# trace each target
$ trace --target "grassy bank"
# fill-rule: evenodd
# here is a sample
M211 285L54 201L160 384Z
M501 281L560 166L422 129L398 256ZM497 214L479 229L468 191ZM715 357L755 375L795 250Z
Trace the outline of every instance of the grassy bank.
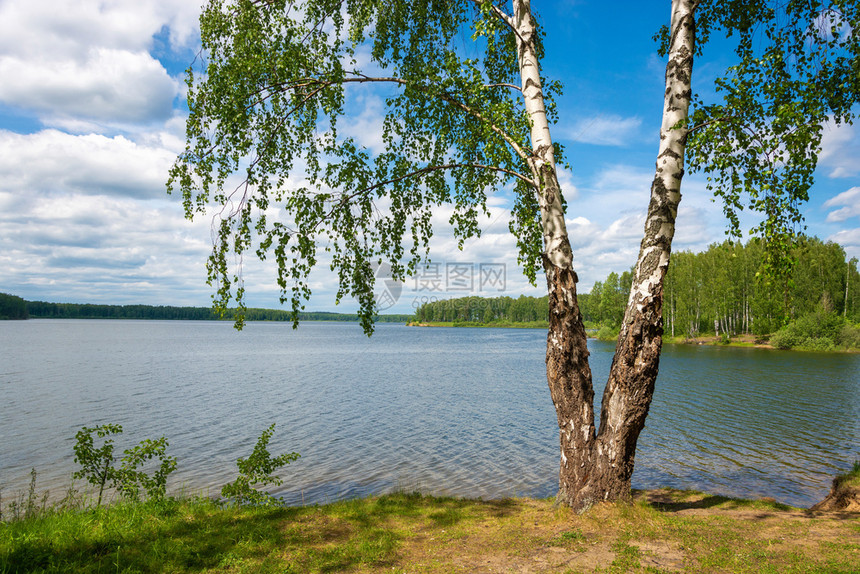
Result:
M758 340L755 336L745 334L729 338L717 337L713 335L693 338L685 336L680 336L672 337L665 334L663 339L664 343L673 344L707 345L737 347L748 347L773 348L769 343Z
M0 525L0 572L238 572L612 572L855 572L860 560L860 514L811 513L774 503L741 501L687 492L663 490L639 493L634 505L600 505L579 516L546 500L521 499L485 501L398 494L301 508L242 508L222 506L207 499L165 500L157 503L121 504L94 510L65 510Z

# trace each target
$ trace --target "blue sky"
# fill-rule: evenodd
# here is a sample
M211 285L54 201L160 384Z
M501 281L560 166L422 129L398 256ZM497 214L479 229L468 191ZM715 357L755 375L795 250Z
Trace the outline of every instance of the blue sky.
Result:
M122 304L209 305L210 288L205 284L205 261L211 245L210 219L184 220L178 200L165 194L166 172L184 143L184 71L200 46L196 20L201 0L0 0L0 290L34 300ZM615 2L607 25L605 1L535 2L547 31L545 75L566 84L553 137L566 146L572 169L560 177L568 203L568 221L582 291L612 271L626 270L635 262L654 167L662 102L664 66L651 37L669 17L669 2ZM815 186L805 210L808 232L842 244L850 255L860 256L860 127L827 128ZM483 236L458 251L443 209L434 217L437 227L431 253L443 282L448 269L463 271L471 266L474 282L473 294L540 295L544 286L530 287L517 267L515 242L507 230L508 207L503 193L490 199L491 217L482 223ZM675 250L700 250L724 238L725 225L719 204L712 202L699 173L684 178ZM245 260L245 281L250 306L278 307L274 270L270 265ZM370 91L355 96L359 115L352 124L356 137L371 149L382 144L375 127L381 115L381 97ZM307 309L353 311L357 305L348 299L335 308L336 277L324 265L311 276L314 295ZM470 293L443 286L429 291L412 280L402 287L398 303L387 312L408 312L424 297L446 298ZM703 95L730 57L717 45L695 64L695 90ZM481 264L505 267L505 283L480 286Z

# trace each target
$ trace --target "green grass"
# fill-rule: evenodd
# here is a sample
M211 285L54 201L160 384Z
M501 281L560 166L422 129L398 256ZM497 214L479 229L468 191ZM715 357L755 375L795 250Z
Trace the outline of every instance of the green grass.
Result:
M860 461L855 461L851 470L845 474L836 477L840 484L849 487L860 488Z
M854 572L860 560L860 519L808 515L797 509L767 501L745 501L682 491L663 490L655 493L636 493L635 504L601 504L579 516L546 500L520 499L492 501L432 497L405 493L332 503L323 506L250 508L223 505L203 497L133 504L119 503L97 509L43 509L30 517L0 523L0 574L40 572L163 572L172 573L425 572L438 573L498 570L549 572L657 572L675 570L690 572Z

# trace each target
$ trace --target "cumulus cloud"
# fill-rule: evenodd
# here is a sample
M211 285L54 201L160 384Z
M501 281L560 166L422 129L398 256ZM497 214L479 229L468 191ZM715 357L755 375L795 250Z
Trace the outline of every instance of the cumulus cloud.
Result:
M0 130L0 189L13 190L23 193L72 193L86 195L117 195L141 198L163 197L167 170L176 156L164 148L138 144L122 136L108 137L93 134L78 136L54 130L45 130L34 134L24 135Z
M828 200L823 205L824 208L838 208L827 214L826 222L842 222L852 217L860 216L860 187L853 187L848 190L839 194Z
M835 242L841 245L845 250L848 257L860 257L860 228L842 230L828 237L827 240Z
M844 225L853 218L860 217L860 187L855 186L835 196L824 203L823 208L833 210L828 213L826 220L829 223L836 223ZM844 247L849 257L860 256L860 227L844 228L829 236L828 240L836 242Z
M359 110L356 115L346 119L341 119L339 126L340 135L353 138L360 145L370 150L375 154L383 153L387 147L382 137L383 131L384 105L382 98L372 94L365 94L361 93L354 97L351 102L354 108Z
M608 115L600 115L590 118L584 118L577 121L571 126L559 130L561 138L589 144L607 146L626 146L632 143L637 143L641 136L639 132L642 122L641 118L635 117L626 117L610 114Z
M208 242L208 221L190 223L183 221L180 207L161 204L144 205L136 199L67 194L46 200L42 197L18 197L18 193L0 192L0 246L0 264L3 268L3 288L31 299L116 303L185 304L206 305L208 297L205 276L204 261L210 249ZM8 206L15 206L15 211L6 211Z
M130 52L94 47L83 61L65 60L42 61L35 63L30 60L0 58L0 76L14 80L0 83L0 100L7 104L36 111L50 123L67 117L106 120L113 122L145 122L167 119L172 116L172 102L179 92L179 83L170 78L160 63L145 52Z
M173 3L162 0L143 2L80 0L59 3L47 0L8 1L0 6L0 75L4 80L0 85L0 102L37 113L48 125L68 127L71 120L95 120L114 124L162 121L171 117L173 101L181 92L181 82L171 78L161 63L150 55L154 36L168 30L171 41L176 44L191 41L199 5L198 0Z
M822 149L819 155L819 165L829 170L827 175L832 178L839 178L854 177L860 174L860 132L855 125L837 125L830 123L825 126L821 143Z
M85 55L89 46L101 46L132 51L147 49L151 45L153 36L166 28L170 30L170 41L175 48L193 41L202 0L149 0L145 2L133 0L10 0L0 5L0 54L15 54L21 57L47 58L59 56L78 59Z
M579 191L575 183L571 172L561 167L558 167L557 172L557 176L562 194L567 202L574 201L579 198Z

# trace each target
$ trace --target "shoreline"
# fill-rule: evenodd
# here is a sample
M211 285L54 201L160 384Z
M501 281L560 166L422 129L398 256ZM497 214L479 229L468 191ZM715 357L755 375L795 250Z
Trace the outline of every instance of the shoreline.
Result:
M716 336L712 335L689 338L681 336L672 337L664 335L663 344L741 348L752 348L783 351L766 342L762 342L754 335L744 334L732 338L727 342ZM506 328L529 329L547 329L549 323L545 321L500 323L450 322L427 322L409 321L405 325L409 327L448 328ZM860 353L860 349L836 349L824 351L793 348L789 351L834 354L853 354ZM600 339L592 334L597 331L593 329L587 338L609 342L616 340Z

